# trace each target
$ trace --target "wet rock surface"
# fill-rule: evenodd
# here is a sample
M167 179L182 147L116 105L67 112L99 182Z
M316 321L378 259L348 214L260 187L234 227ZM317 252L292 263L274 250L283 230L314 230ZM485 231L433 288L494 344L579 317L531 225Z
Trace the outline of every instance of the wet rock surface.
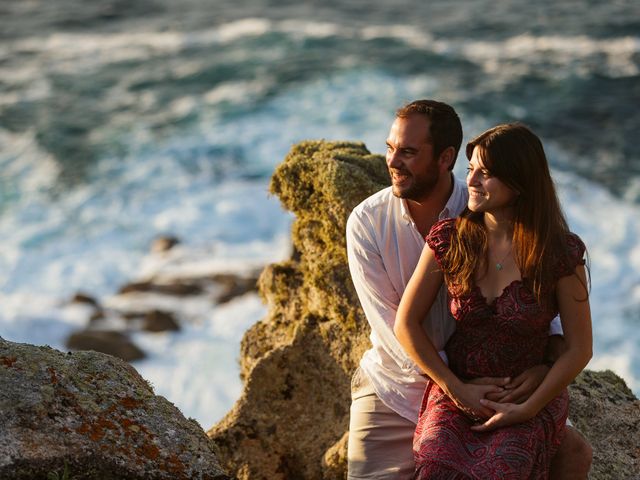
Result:
M167 305L179 306L182 300L204 298L212 307L232 301L234 298L257 291L258 270L241 273L224 272L206 273L196 277L160 278L152 277L148 279L127 283L120 288L116 296L126 307L117 309L104 307L105 302L83 292L78 292L67 303L87 305L92 308L87 318L87 327L71 334L66 343L67 348L74 350L93 350L112 355L127 361L133 361L145 358L145 354L131 339L131 332L146 332L153 333L181 331L183 320L178 311L165 310Z
M91 350L108 354L129 362L145 358L144 352L133 343L126 334L116 331L86 330L71 334L66 343L67 348L74 350Z
M215 447L195 420L186 419L175 406L162 397L155 395L145 380L128 364L111 356L93 352L66 354L53 349L9 342L0 338L0 459L0 476L3 480L44 479L53 473L61 476L65 467L73 480L148 479L229 479L217 461Z

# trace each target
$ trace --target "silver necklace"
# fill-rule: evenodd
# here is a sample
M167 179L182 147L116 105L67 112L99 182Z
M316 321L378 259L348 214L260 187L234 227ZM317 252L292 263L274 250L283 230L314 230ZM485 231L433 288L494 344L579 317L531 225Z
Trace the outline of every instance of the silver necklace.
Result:
M504 263L507 258L511 253L511 247L510 247L506 255L498 262L496 262L495 266L497 271L501 271L504 267Z

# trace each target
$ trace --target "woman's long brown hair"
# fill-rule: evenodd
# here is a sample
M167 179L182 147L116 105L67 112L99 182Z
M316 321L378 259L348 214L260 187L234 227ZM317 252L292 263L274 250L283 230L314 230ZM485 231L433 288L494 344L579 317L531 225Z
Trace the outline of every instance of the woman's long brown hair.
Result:
M476 148L484 166L492 176L496 177L518 194L514 207L512 249L523 280L532 291L540 304L550 308L556 297L550 294L555 290L554 264L567 258L567 240L568 226L561 209L542 144L538 137L523 124L503 124L488 130L469 142L466 148L466 154L469 160ZM446 281L461 293L469 293L474 285L474 273L480 268L488 268L488 256L487 239L482 212L474 212L466 209L457 221L457 233L453 235L450 248L444 259Z

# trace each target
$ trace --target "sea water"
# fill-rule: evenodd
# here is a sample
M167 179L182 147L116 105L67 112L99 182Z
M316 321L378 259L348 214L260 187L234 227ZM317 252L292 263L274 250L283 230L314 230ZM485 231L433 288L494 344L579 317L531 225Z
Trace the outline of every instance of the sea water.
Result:
M125 283L158 272L168 276L196 276L204 272L246 272L289 257L291 217L268 192L269 175L294 143L304 139L363 140L372 152L381 153L396 107L415 98L437 98L456 106L465 127L465 140L500 122L523 120L542 136L569 224L588 246L591 265L594 356L588 368L611 369L623 376L635 393L640 394L640 183L640 147L636 139L640 121L640 11L633 1L593 6L575 16L575 2L461 2L454 8L447 2L406 1L395 7L384 2L309 3L268 7L256 2L189 2L182 10L165 1L144 2L112 11L65 0L54 5L11 3L0 21L0 335L8 340L49 345L64 350L67 335L86 326L89 310L67 302L78 290L95 296L107 307L121 307L116 291ZM180 312L184 327L179 333L135 333L132 338L148 355L133 365L157 390L207 429L220 419L240 396L239 343L244 331L267 313L256 294L248 294L216 307L204 299L165 300L167 309ZM182 243L166 256L150 253L150 243L159 235L176 235ZM463 176L466 161L461 154L455 172Z

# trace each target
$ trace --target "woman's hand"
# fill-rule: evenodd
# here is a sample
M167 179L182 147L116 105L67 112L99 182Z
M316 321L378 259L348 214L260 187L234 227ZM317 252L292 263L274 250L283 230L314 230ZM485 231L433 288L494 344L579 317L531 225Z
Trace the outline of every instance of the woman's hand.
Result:
M470 427L472 431L481 432L487 432L499 428L527 421L535 416L537 412L531 410L526 404L504 403L495 402L485 399L481 399L480 403L483 407L492 409L495 413L482 424Z
M489 407L481 403L488 394L503 392L503 387L493 384L483 384L465 383L461 382L445 393L454 401L458 408L470 418L474 420L484 420L494 416L494 411Z
M531 396L542 382L549 371L549 367L545 365L539 364L526 370L514 379L503 384L504 388L503 392L489 394L486 398L495 402L508 403L523 403Z

